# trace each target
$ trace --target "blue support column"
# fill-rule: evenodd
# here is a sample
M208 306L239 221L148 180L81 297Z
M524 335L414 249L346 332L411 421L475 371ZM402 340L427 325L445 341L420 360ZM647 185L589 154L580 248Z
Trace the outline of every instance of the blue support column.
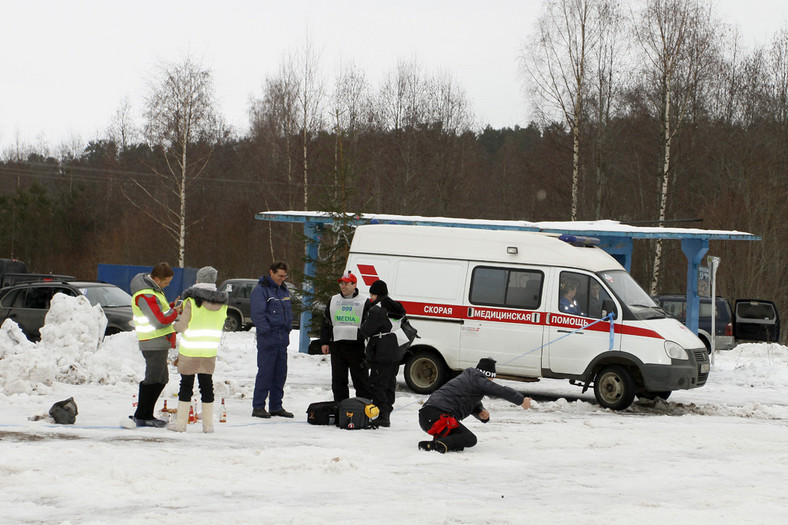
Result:
M631 272L631 267L633 248L633 240L631 237L609 236L599 236L600 242L600 247L613 257L629 272Z
M305 250L306 257L304 271L305 277L314 277L315 273L315 266L313 261L317 260L318 252L318 246L323 225L322 223L314 222L304 222L304 234L308 239ZM303 300L304 310L301 315L300 322L299 353L308 353L308 349L310 341L309 333L312 317L311 309L313 301L313 286L309 280L305 279L303 286L304 295Z
M688 260L687 281L687 296L686 303L687 307L685 324L693 333L698 334L699 305L698 284L698 268L709 247L709 243L708 239L688 239L686 238L681 240L682 251L683 251Z

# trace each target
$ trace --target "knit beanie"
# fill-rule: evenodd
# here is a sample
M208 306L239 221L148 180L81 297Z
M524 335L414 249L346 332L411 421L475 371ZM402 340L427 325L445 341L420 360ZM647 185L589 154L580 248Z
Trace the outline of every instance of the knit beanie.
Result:
M491 358L482 358L477 365L476 369L478 370L487 377L492 378L496 378L496 361Z
M201 268L197 271L196 278L196 283L203 283L214 284L216 280L218 273L216 269L210 266L206 266Z
M385 282L381 280L377 280L371 285L369 289L369 293L378 296L383 296L388 295L388 291L387 286Z

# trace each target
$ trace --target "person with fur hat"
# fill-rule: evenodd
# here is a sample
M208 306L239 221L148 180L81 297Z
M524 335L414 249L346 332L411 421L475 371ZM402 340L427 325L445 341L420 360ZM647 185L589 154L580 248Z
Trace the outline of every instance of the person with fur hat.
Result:
M359 330L362 321L366 316L371 304L365 295L359 295L356 276L349 271L338 279L340 289L340 293L332 296L324 311L320 335L321 350L323 354L330 354L331 364L331 383L334 401L338 402L349 398L348 373L350 374L357 397L371 398L369 386L369 374L364 353L364 339Z
M369 288L370 300L370 306L367 317L360 327L360 332L368 340L366 350L366 358L370 368L370 387L373 403L378 407L380 412L378 417L375 421L376 426L390 427L390 417L395 399L396 379L401 358L398 351L399 345L393 329L398 325L397 321L407 314L402 304L389 297L386 282L377 279Z
M172 280L174 273L168 262L160 262L154 266L150 274L142 273L136 274L129 285L132 296L132 311L138 343L146 365L144 378L139 385L138 405L134 415L130 416L128 421L124 420L122 424L125 428L144 427L152 427L163 428L168 422L154 418L154 409L159 396L169 380L168 363L169 349L175 347L175 334L173 325L179 314L179 308L168 302L163 291Z
M216 286L217 270L209 265L198 270L196 277L196 284L185 290L182 314L174 325L176 332L181 333L177 362L178 370L181 377L176 420L168 425L167 429L179 432L186 430L196 374L198 378L202 404L202 417L203 431L209 433L214 431L213 419L214 393L212 376L215 369L216 358L227 314L227 293L218 291Z
M505 399L526 409L530 408L531 400L512 388L497 384L492 381L496 377L495 362L492 358L482 358L475 368L468 368L430 395L419 412L419 424L424 431L433 436L432 441L420 441L417 447L421 450L444 453L448 451L461 451L468 447L473 447L477 442L476 436L460 422L471 414L485 424L489 421L490 415L483 405L482 400L485 395Z

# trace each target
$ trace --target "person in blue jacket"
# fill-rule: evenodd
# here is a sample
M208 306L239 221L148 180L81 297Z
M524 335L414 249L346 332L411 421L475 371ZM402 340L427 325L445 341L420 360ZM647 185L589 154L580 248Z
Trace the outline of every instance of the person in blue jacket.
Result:
M285 283L287 276L287 266L283 261L273 262L269 269L269 275L261 277L250 295L251 318L256 328L258 372L256 378L253 399L252 417L268 418L275 416L293 418L293 414L283 408L282 402L287 373L287 348L292 327L292 311L289 291ZM266 410L266 400L268 400L268 410Z

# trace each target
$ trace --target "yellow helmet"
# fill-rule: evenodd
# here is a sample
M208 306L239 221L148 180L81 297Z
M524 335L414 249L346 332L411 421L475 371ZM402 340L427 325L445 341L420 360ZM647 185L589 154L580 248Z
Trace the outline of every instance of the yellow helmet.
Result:
M365 413L368 418L373 419L377 418L379 415L379 409L376 405L372 404L369 404L365 405Z

